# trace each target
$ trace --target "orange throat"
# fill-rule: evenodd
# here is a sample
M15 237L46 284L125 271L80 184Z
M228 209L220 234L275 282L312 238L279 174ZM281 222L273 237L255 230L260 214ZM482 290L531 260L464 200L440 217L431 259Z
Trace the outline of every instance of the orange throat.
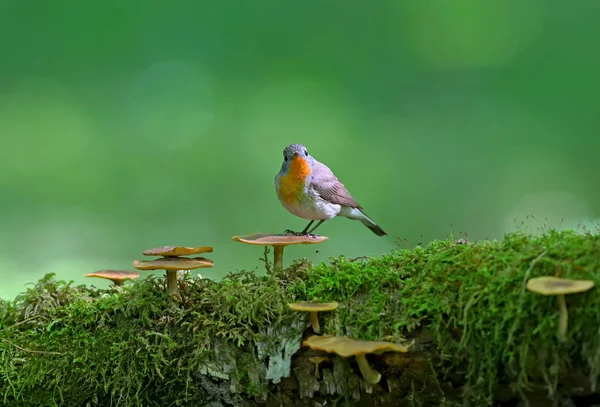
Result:
M292 160L289 167L288 173L280 178L279 192L279 196L281 200L290 205L296 203L299 199L304 187L307 176L312 172L309 164L303 157L295 156Z

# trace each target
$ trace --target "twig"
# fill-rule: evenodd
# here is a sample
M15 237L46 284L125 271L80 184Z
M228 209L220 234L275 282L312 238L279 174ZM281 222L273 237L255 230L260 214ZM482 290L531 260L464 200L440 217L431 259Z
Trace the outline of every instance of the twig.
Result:
M43 351L31 350L23 348L4 338L0 338L0 340L4 341L22 351L27 352L38 354L48 354L63 355L63 353L51 351Z
M535 259L531 261L530 265L525 274L523 280L522 285L522 289L521 294L519 298L519 305L517 309L519 311L509 332L507 340L508 345L512 343L514 334L517 328L520 321L520 313L524 299L525 299L527 282L530 274L533 268L541 258L548 252L545 250L535 258Z
M485 288L482 288L480 291L472 295L472 296L465 306L463 313L463 319L462 323L464 327L462 332L461 339L459 346L463 346L469 333L468 316L470 309L477 301Z
M265 264L266 273L269 274L271 273L271 268L270 263L268 258L269 250L269 246L265 246L264 249L263 257L261 258L259 258L259 260L264 262Z
M0 329L0 332L2 332L6 330L9 330L15 327L30 321L34 319L40 317L38 316L35 316L27 318L25 320L18 322L12 325L2 329Z

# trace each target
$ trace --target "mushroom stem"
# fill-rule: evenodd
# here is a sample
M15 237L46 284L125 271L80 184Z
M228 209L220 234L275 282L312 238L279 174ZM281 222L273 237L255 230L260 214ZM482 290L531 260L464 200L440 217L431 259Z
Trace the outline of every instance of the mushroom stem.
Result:
M369 384L373 385L378 383L381 379L381 375L370 366L366 358L366 354L360 354L356 356L356 360L363 377Z
M284 246L274 246L274 267L277 269L283 269L283 254Z
M177 295L178 293L177 275L177 271L175 270L166 270L167 284L167 292L171 295Z
M327 360L330 360L326 357L316 356L315 357L311 357L307 358L315 365L315 377L318 378L320 377L319 371L319 367L321 363Z
M566 299L564 294L557 295L560 308L559 326L558 335L559 340L564 341L566 340L566 336L568 325L568 313L566 303Z
M114 285L118 286L122 286L123 282L124 281L118 280L112 280L114 284Z
M320 333L320 326L318 316L318 312L316 311L312 311L310 314L312 328L315 333Z

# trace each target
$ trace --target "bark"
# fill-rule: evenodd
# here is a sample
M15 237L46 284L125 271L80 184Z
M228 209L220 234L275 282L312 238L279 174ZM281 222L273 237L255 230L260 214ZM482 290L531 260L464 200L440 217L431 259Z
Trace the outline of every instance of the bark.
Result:
M370 366L382 375L380 382L370 386L363 378L355 358L342 358L336 355L301 347L292 357L290 375L276 384L271 384L258 396L250 397L221 399L221 405L243 406L294 407L306 406L317 407L333 405L342 406L454 406L471 405L463 399L466 382L464 372L455 369L445 374L442 370L442 361L430 334L423 329L409 339L415 341L409 353L389 353L367 356ZM575 365L568 375L561 379L560 393L549 397L542 377L538 377L532 384L531 391L526 394L519 394L513 391L510 383L497 383L490 406L526 406L537 407L560 406L600 406L600 392L590 389L588 377ZM318 356L328 357L317 366L309 359ZM532 378L537 374L532 366ZM313 334L310 330L304 336ZM481 406L488 404L482 400Z

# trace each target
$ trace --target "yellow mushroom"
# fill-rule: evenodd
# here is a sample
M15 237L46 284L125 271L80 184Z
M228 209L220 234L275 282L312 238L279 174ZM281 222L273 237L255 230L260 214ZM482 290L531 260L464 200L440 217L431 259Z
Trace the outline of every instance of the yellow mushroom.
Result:
M134 260L133 265L137 270L165 270L167 275L167 289L169 293L177 295L179 294L179 290L177 282L177 271L182 270L190 270L200 268L208 268L213 267L213 261L202 257L195 257L191 258L185 257L164 257L157 259L148 261L144 260Z
M544 295L556 295L558 299L560 316L559 317L558 339L565 342L568 325L568 314L565 295L569 294L580 293L590 290L595 285L594 281L588 280L578 280L547 276L528 279L527 290Z
M213 252L213 247L209 246L188 247L182 246L163 246L154 248L143 251L143 254L147 256L154 256L173 257L193 255L197 254Z
M331 360L327 357L321 356L315 356L313 357L309 357L308 360L312 362L315 366L315 377L319 378L319 365L323 362Z
M347 337L323 336L313 335L304 341L303 345L309 347L314 350L319 350L331 353L335 353L343 358L354 356L358 364L360 370L363 377L369 384L374 385L380 381L381 375L370 366L366 358L366 354L378 354L386 352L408 352L410 346L403 346L388 342L380 341L375 341L355 340Z
M274 250L274 267L279 270L283 269L283 251L285 246L299 244L316 244L328 240L328 237L322 236L299 236L280 234L267 234L258 233L244 236L235 236L231 239L246 244L268 246L273 246Z
M116 270L102 270L87 274L86 273L85 277L95 277L107 279L111 280L116 286L121 286L125 280L139 278L140 274L136 272L132 271Z
M318 312L326 311L330 311L334 310L338 308L338 303L336 302L325 303L313 302L307 302L302 302L287 304L290 308L297 311L301 311L310 312L310 319L312 328L315 333L320 333L320 326L318 318Z

